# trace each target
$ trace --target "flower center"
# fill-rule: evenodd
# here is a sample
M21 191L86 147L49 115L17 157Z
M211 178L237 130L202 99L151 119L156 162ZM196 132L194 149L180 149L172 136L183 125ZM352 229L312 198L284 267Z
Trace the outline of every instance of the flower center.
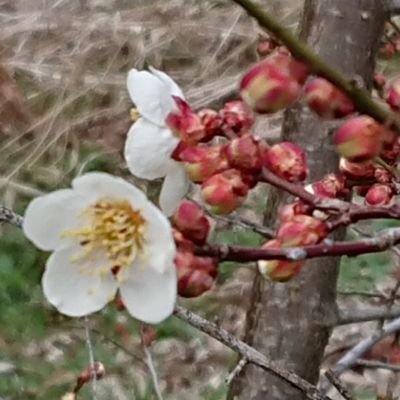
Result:
M81 228L64 232L63 236L77 238L84 249L83 253L75 257L73 261L76 262L93 256L96 250L102 249L111 263L107 270L112 270L116 275L121 268L130 266L135 259L137 255L143 251L145 239L144 237L146 222L139 210L135 210L127 200L117 200L105 198L98 201L84 210L81 214L88 217L88 223Z
M130 117L132 121L132 122L136 122L141 116L138 110L136 109L138 108L131 108L130 113Z

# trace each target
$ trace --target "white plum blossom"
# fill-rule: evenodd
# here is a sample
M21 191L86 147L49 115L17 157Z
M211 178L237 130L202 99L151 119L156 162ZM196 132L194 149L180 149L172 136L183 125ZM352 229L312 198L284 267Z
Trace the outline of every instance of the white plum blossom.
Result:
M98 311L114 298L118 290L125 307L131 315L139 320L149 323L157 323L168 317L173 311L176 299L177 281L174 260L176 250L170 224L165 215L147 199L142 191L122 179L103 173L88 173L73 180L71 189L63 189L36 198L29 205L26 211L23 226L26 236L40 249L53 252L48 259L42 280L43 289L47 300L65 315L79 317Z
M174 161L171 156L179 141L167 126L165 121L170 112L178 110L172 95L184 99L183 93L177 84L166 74L151 67L149 71L140 71L133 69L129 72L127 82L128 91L131 99L135 105L140 117L130 128L125 146L125 158L130 172L137 177L150 180L165 177L160 194L160 207L166 215L170 216L189 189L189 179L182 163Z

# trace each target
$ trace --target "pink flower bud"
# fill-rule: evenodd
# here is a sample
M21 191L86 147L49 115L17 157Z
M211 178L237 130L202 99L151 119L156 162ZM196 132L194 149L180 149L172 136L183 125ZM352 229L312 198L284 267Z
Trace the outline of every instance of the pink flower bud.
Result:
M290 182L297 182L305 180L309 172L307 166L305 153L300 147L295 144L288 142L281 142L283 143L276 144L266 150L263 155L263 166L282 178Z
M297 215L288 222L283 223L278 230L276 238L279 240L283 247L291 247L311 245L319 242L327 236L327 228L325 222L307 215Z
M369 161L361 163L354 163L349 161L342 157L339 162L339 170L346 178L355 180L368 179L373 178L375 169L374 163L373 161Z
M242 100L227 102L219 113L223 121L224 126L223 129L229 131L229 129L238 134L247 133L248 131L253 125L255 121L253 113Z
M309 212L309 208L306 204L301 201L297 201L292 203L291 203L284 206L279 210L279 219L281 223L292 221L295 216L303 214L308 214Z
M397 79L390 85L386 99L386 101L393 111L400 111L400 79Z
M305 188L311 193L319 197L328 198L335 198L343 196L346 192L345 181L343 177L333 174L327 174L319 181L312 183Z
M365 196L365 204L373 206L381 206L389 204L394 196L394 192L390 186L382 184L375 184L370 187Z
M283 282L287 281L291 279L299 273L301 269L304 264L304 261L297 261L275 260L259 260L258 263L258 269L261 274L264 278L269 279L275 281ZM262 246L262 248L282 248L281 243L277 240L274 239L269 241Z
M346 121L335 133L334 141L338 153L343 157L352 162L361 162L371 160L378 156L382 148L384 138L386 129L371 118L367 116L359 116Z
M394 136L390 137L387 137L383 145L383 148L380 153L379 156L381 158L387 163L391 165L395 164L397 161L399 157L400 153L400 137L399 137L389 130L388 132Z
M352 102L348 97L348 96L338 89L335 86L325 79L321 78L316 78L309 82L305 87L305 100L309 107L321 117L326 118L341 118L350 114L354 111L354 106Z
M260 172L262 165L262 154L261 150L262 146L262 143L251 135L246 135L232 140L225 146L225 153L227 157L229 163L231 167L244 171L251 173Z
M205 130L205 137L201 140L204 142L211 140L214 137L223 135L222 127L223 125L223 119L217 111L210 109L202 109L197 113Z
M190 200L183 200L177 208L172 218L173 226L181 232L184 237L197 244L204 244L207 239L208 234L210 230L210 223L204 211L200 205Z
M288 56L272 54L264 60L256 64L247 71L243 77L240 84L240 93L243 100L247 103L250 108L259 113L273 113L285 109L294 103L298 98L301 92L301 85L294 74L290 65L297 62Z
M229 165L225 154L224 153L222 145L211 146L203 145L197 145L199 146L189 147L181 152L180 159L185 163L185 167L189 175L193 182L200 183L217 173L225 170L229 168Z
M174 111L169 114L166 119L166 123L173 133L182 141L188 144L196 144L206 137L206 130L202 123L200 118L197 114L193 112L190 105L182 99L176 96L172 96L178 108L178 111Z
M212 288L217 274L217 264L214 259L207 257L198 257L186 250L182 251L178 249L175 260L177 270L178 282L178 294L183 297L190 298L197 297Z
M396 52L395 46L390 43L386 43L380 50L380 53L384 58L389 59L393 57Z
M257 53L261 56L265 56L269 55L275 50L276 46L276 42L270 39L266 39L268 40L264 40L258 43L257 48Z
M215 175L206 180L202 185L201 190L202 196L204 200L210 207L211 211L217 214L227 214L231 212L242 205L245 200L249 190L249 187L240 171L234 169L230 169Z

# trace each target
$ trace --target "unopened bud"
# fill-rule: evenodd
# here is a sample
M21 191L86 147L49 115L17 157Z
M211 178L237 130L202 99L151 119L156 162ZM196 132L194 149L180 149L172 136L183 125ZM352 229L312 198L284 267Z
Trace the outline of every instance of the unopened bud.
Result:
M372 161L368 161L361 163L357 163L351 162L342 157L339 162L339 170L346 178L356 180L366 179L373 178L375 169L374 162Z
M352 102L348 97L348 96L338 89L335 86L325 79L321 78L316 78L309 82L304 89L306 102L311 109L321 117L326 118L341 118L351 114L354 110L354 106Z
M223 119L217 111L210 109L202 109L197 113L203 126L205 130L205 137L201 140L204 142L211 140L214 136L221 136L223 133L222 129L223 123Z
M181 152L180 158L185 164L186 171L193 182L200 183L217 173L225 170L229 168L228 161L221 145L210 146L206 145L197 145L199 146L190 147Z
M290 182L299 182L305 180L309 172L306 160L306 156L304 152L300 147L293 143L287 142L281 142L283 143L276 144L266 150L263 155L263 165L280 177Z
M204 244L207 239L208 234L210 230L210 223L204 211L200 205L190 200L183 200L177 208L172 218L173 226L181 232L184 237L197 244Z
M82 385L92 381L92 380L95 375L95 379L98 380L102 379L105 375L106 372L104 366L101 362L95 362L93 368L92 367L88 367L82 371L78 378L78 385L82 386Z
M246 135L232 140L225 146L225 153L227 157L229 163L232 168L236 168L243 171L251 173L260 172L262 165L262 154L260 141L255 138L251 135Z
M400 79L397 79L390 85L386 99L386 101L393 111L400 111Z
M308 214L309 210L309 207L304 203L300 201L296 201L296 202L291 203L284 206L279 210L279 218L281 223L291 221L295 216L303 214Z
M275 281L283 282L287 281L291 279L299 273L301 269L304 264L304 261L298 261L276 260L261 260L257 263L259 271L264 278L269 279ZM274 239L269 241L262 246L262 248L282 248L281 244L278 240Z
M240 171L233 169L231 169L215 175L203 182L201 190L202 196L204 200L210 208L215 214L227 214L231 212L242 205L245 200L249 190L249 187Z
M361 162L371 160L378 156L381 151L386 132L386 128L379 124L374 120L367 116L358 116L347 121L336 131L334 140L338 153L343 157L352 162Z
M237 100L226 103L220 112L220 115L223 121L223 130L232 130L234 133L239 134L247 133L248 131L253 125L255 121L253 113L244 102L240 100Z
M373 184L368 190L365 196L365 203L372 206L381 206L389 204L393 198L394 192L390 186L382 184Z

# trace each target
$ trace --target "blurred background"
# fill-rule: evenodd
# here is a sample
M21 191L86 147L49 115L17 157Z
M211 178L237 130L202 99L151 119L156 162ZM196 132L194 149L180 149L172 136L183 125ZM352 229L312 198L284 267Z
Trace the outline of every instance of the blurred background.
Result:
M127 172L122 157L123 144L130 125L129 111L132 106L125 87L126 73L132 68L143 69L150 65L167 72L180 84L193 107L219 107L227 100L236 98L238 81L244 69L260 58L256 48L268 36L237 7L226 0L146 0L0 0L0 203L21 213L32 198L45 192L67 186L76 175L93 170L111 172L135 181ZM74 386L77 374L89 364L83 322L62 317L47 306L41 293L40 280L46 256L31 246L17 229L0 225L0 400L59 399ZM236 361L235 354L173 317L157 328L152 350L165 399L224 400L227 392L226 377ZM99 384L99 400L150 400L155 398L141 350L138 324L112 303L108 308L90 319L96 358L105 365L108 374ZM339 301L355 307L366 300L362 295L365 291L379 293L366 299L372 304L381 304L400 277L399 254L393 252L343 260L339 286ZM253 272L251 264L240 268L232 263L224 263L215 289L198 299L182 301L184 305L219 323L225 328L238 335L242 333L245 304ZM246 245L258 245L264 241L259 235L242 227L233 227L226 220L218 223L213 240ZM327 353L334 356L369 332L370 324L342 327L335 332ZM288 27L295 31L303 2L292 0L270 0L267 7ZM363 399L375 399L377 375L362 371L349 371L343 379L352 384ZM251 221L261 221L267 192L262 188L255 192L240 214ZM272 140L278 138L282 115L258 120L256 130L259 135ZM393 74L399 64L396 56L389 61L382 59L378 68ZM144 190L157 191L158 184L136 181ZM367 231L388 226L387 221L379 221L374 225L362 226ZM83 388L80 399L92 399L89 388ZM392 348L380 350L377 357L386 356L391 357Z

